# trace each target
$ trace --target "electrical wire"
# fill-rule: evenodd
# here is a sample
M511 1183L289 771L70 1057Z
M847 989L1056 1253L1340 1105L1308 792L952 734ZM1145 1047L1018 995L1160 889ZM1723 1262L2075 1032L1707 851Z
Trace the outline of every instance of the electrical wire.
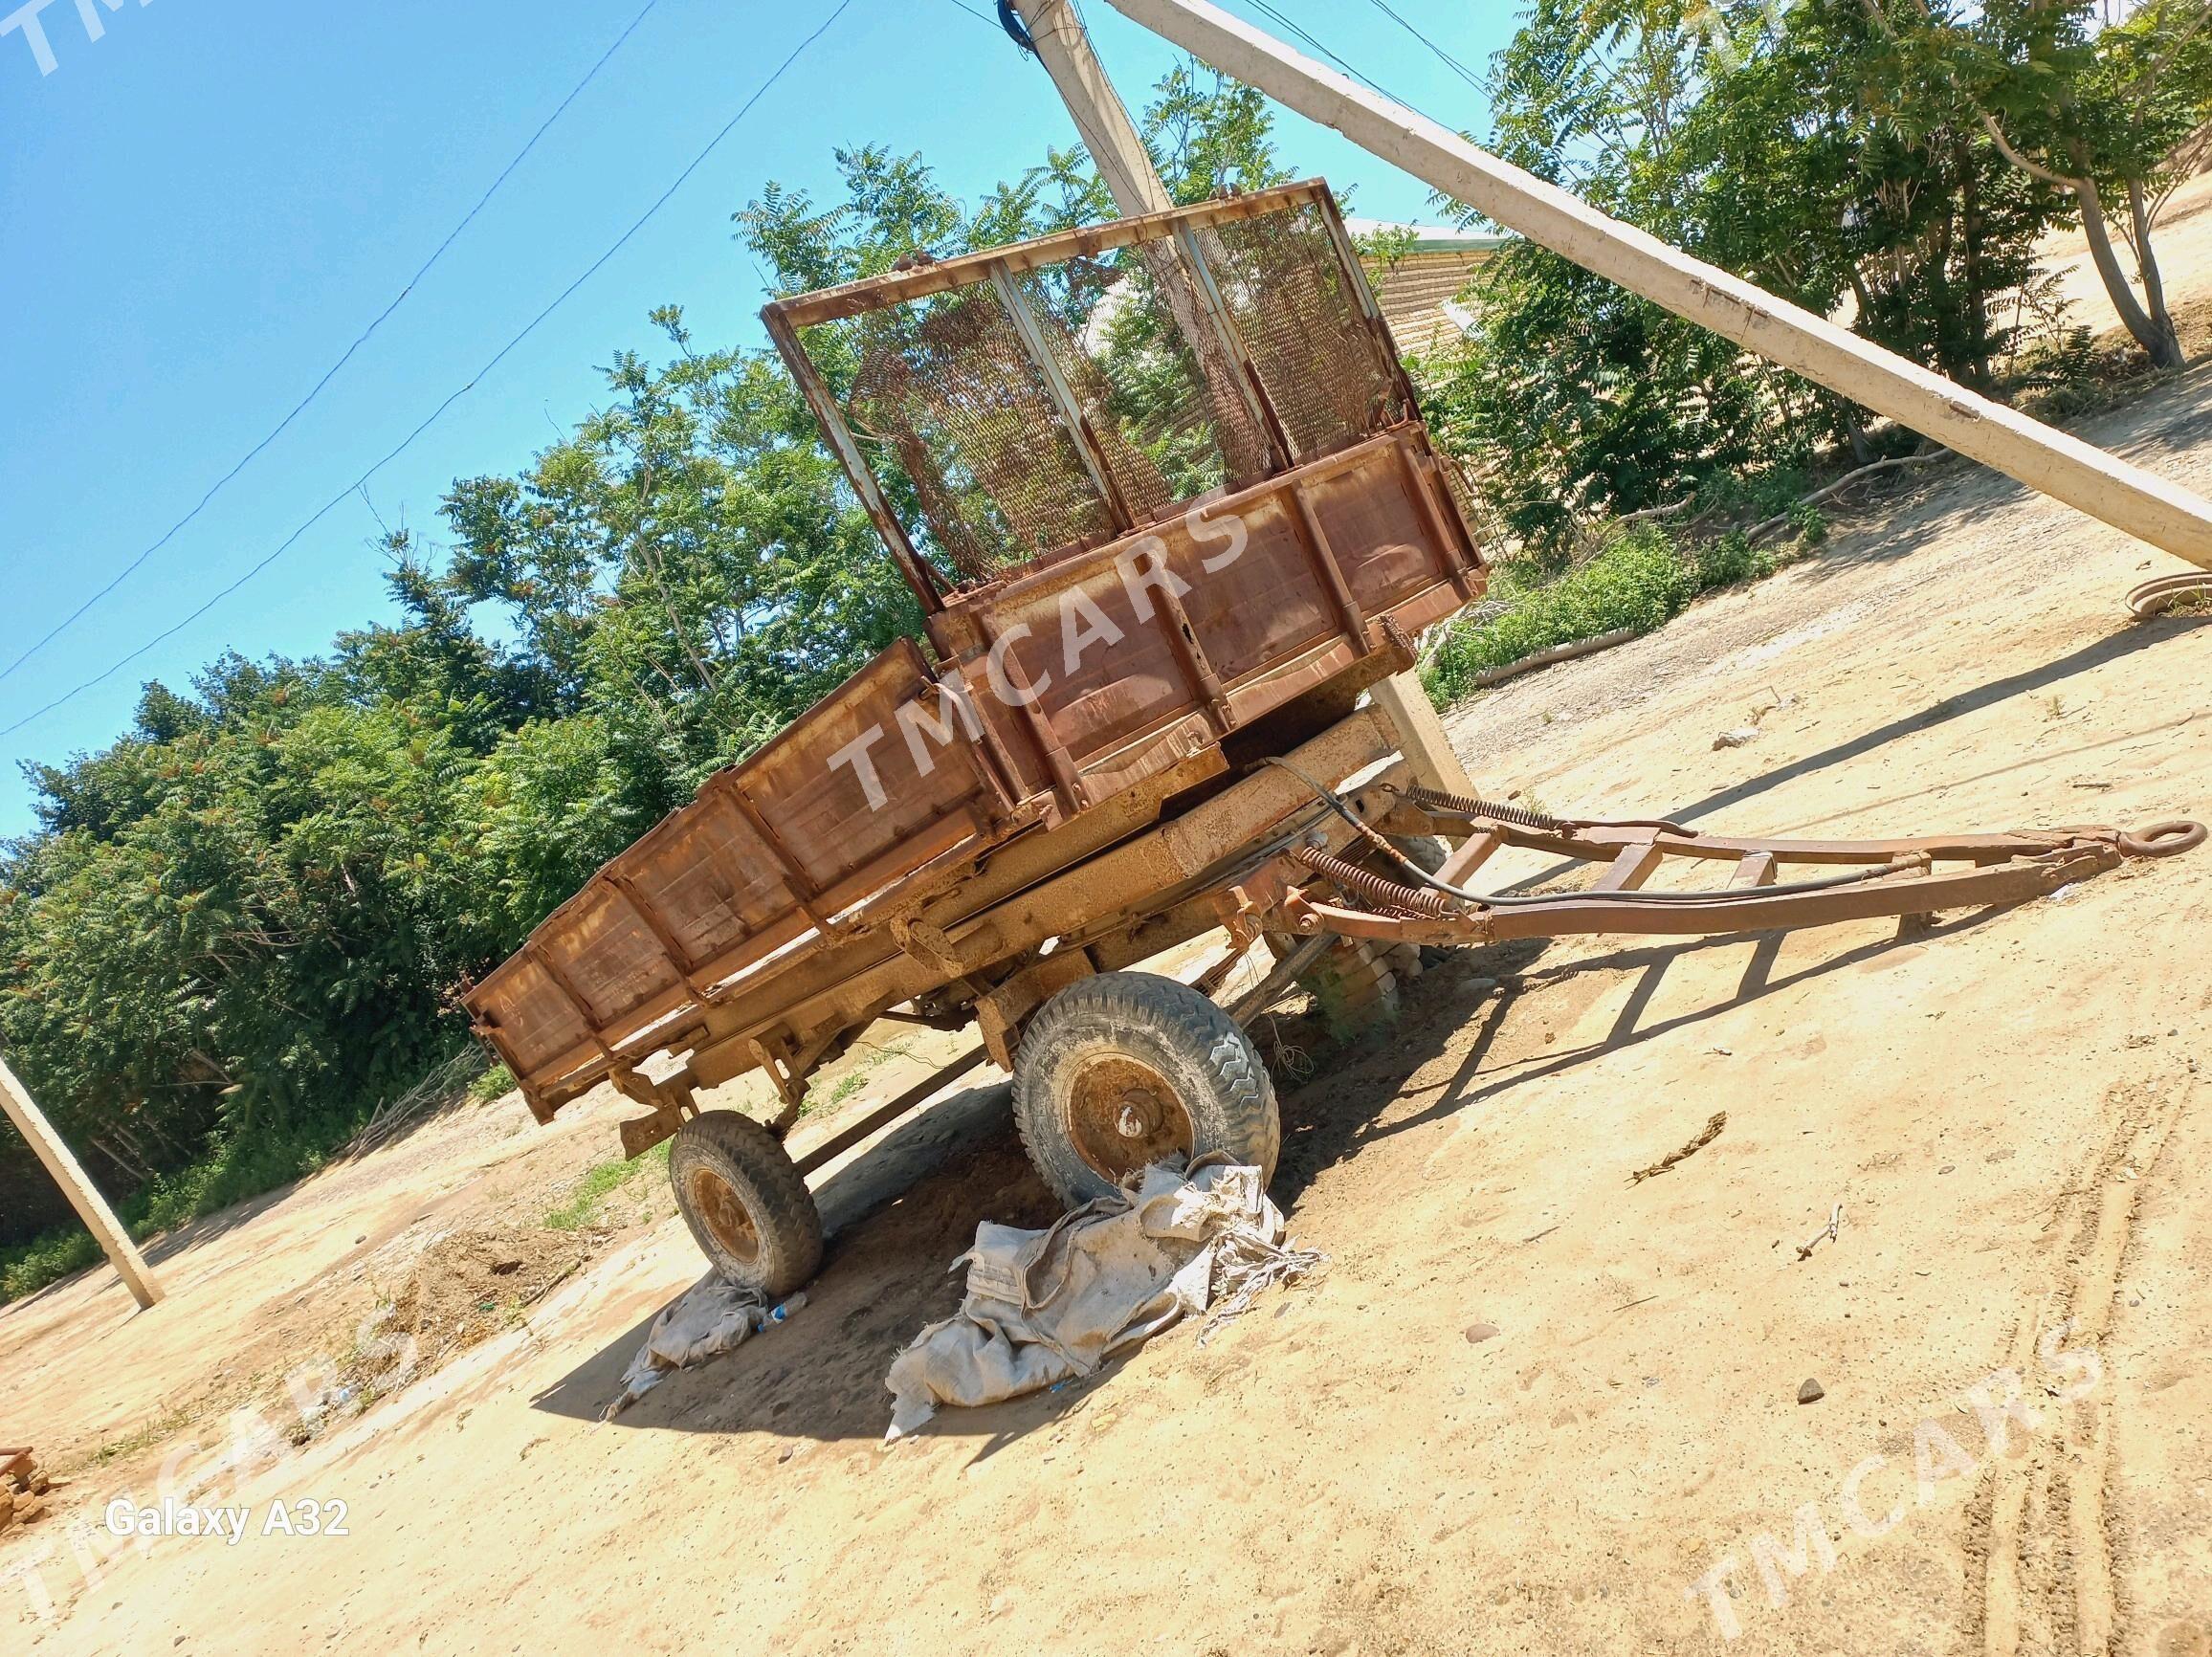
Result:
M1404 29L1478 93L1486 90L1483 81L1463 63L1425 33L1385 0L1370 0L1373 5Z
M1326 58L1346 74L1386 99L1414 107L1405 99L1398 98L1372 77L1362 73L1267 0L1250 0L1252 7L1313 50Z
M0 728L0 739L11 735L99 685L201 617L274 563L307 532L420 437L451 406L464 396L531 335L551 314L605 265L649 222L800 58L855 2L841 0L832 12L793 50L665 189L601 255L516 334L461 387L450 394L394 447L321 506L266 556L183 618L100 672L11 724Z
M379 312L281 420L207 489L196 504L60 622L0 669L2 681L105 598L201 514L218 493L290 427L404 301L476 217L551 127L588 86L659 2L649 1L540 125L476 202L426 258L394 298Z

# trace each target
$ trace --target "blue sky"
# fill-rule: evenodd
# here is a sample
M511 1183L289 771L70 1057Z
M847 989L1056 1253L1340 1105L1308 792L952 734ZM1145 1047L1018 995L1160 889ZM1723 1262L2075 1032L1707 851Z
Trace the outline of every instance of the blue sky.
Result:
M21 31L0 39L0 668L147 547L275 424L391 298L642 7L645 0L498 0L462 7L414 0L347 7L295 0L55 0L41 15L55 67L43 75ZM102 746L126 724L146 679L179 685L220 652L312 654L339 629L387 615L377 519L439 535L436 502L453 476L514 472L596 403L612 351L657 344L644 315L662 301L682 303L702 341L758 342L762 275L732 236L729 216L771 179L828 194L833 147L874 142L919 152L969 201L1073 136L1044 71L955 0L857 0L644 230L406 452L236 593L97 687L0 740L0 836L34 825L18 763ZM831 12L836 0L661 0L419 286L297 421L117 590L0 683L0 726L11 725L162 632L259 560L409 431L606 250L786 55ZM1481 131L1485 115L1470 85L1369 0L1274 0L1278 9L1392 91L1449 123ZM1358 212L1391 219L1431 219L1425 187L1287 112L1279 140L1293 166L1355 187ZM1478 71L1510 33L1513 9L1449 0L1390 0L1391 9ZM1108 69L1133 102L1173 61L1172 50L1090 0L1084 7ZM80 3L104 30L88 39Z

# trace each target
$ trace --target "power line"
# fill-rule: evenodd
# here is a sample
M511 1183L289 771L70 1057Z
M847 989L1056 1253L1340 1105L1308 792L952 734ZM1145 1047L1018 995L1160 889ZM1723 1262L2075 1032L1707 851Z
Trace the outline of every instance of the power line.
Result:
M0 738L11 735L100 683L200 618L276 562L320 521L418 439L451 406L464 396L540 326L551 314L605 265L649 222L800 58L852 6L854 0L841 0L828 17L792 51L664 190L600 256L517 333L462 386L450 394L395 446L321 506L266 556L183 618L100 672L29 715L1 729Z
M1477 92L1486 91L1483 81L1462 62L1433 40L1390 5L1387 0L1371 0L1371 4L1396 22Z
M598 75L659 1L650 0L568 93L401 289L282 419L203 494L199 502L61 621L0 670L2 681L89 611L200 515L217 494L292 425L397 308L476 218L550 128Z
M1316 37L1266 0L1250 0L1254 8L1313 50L1328 59L1346 74L1392 101L1405 102L1319 41Z
M948 0L949 3L992 30L994 33L1001 33L1000 26L997 21L962 0Z

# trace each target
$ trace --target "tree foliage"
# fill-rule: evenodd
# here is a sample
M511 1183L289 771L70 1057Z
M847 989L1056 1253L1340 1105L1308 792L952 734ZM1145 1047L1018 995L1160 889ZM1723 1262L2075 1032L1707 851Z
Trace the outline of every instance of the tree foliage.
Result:
M1496 144L1508 158L1632 223L1940 372L1994 395L2024 345L2057 332L2062 320L2033 248L2051 226L2092 213L2097 188L2143 208L2129 220L2151 309L2163 319L2149 239L2175 144L2212 115L2211 0L2151 0L2112 27L2096 28L2090 0L1537 0L1492 71ZM1479 332L1461 354L1427 365L1434 420L1484 462L1487 492L1510 530L1540 549L1558 549L1578 516L1650 508L1735 472L1789 473L1831 447L1872 457L1863 411L1525 242L1492 261L1476 289ZM2172 322L2136 332L2156 361Z

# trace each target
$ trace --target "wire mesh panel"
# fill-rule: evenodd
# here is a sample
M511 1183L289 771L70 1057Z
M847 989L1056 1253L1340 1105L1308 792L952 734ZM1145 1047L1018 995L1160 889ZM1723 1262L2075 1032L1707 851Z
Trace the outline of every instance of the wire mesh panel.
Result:
M1139 520L1150 521L1210 490L1242 488L1264 478L1273 467L1268 438L1240 382L1240 370L1200 283L1172 241L1160 240L1129 249L1113 279L1086 307L1072 314L1063 302L1050 337L1094 427L1107 439L1109 462ZM1026 275L1023 289L1040 310L1055 302L1053 272L1049 269Z
M911 484L930 539L962 585L981 581L1047 551L1106 540L1116 532L1114 518L1055 407L1041 369L1030 357L995 292L976 286L923 304L873 313L856 320L861 351L848 408L858 437L880 444Z
M1056 258L1036 244L948 262L944 272L887 284L881 297L839 299L828 319L805 324L804 353L846 389L836 401L895 517L913 520L915 549L958 589L992 581L1019 566L1082 550L1163 520L1201 496L1249 488L1290 464L1331 452L1404 417L1393 365L1378 344L1319 201L1310 193L1277 205L1228 206L1241 218L1199 232L1153 227L1101 250L1095 241Z
M1232 320L1257 369L1274 411L1301 460L1324 454L1369 434L1396 415L1397 379L1364 316L1319 205L1309 203L1203 232L1199 238Z

